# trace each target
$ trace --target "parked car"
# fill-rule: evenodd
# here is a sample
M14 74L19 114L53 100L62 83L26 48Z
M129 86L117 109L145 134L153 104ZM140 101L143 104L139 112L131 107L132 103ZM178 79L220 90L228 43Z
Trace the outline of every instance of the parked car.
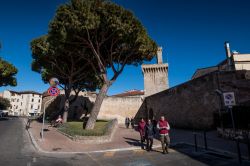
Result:
M8 112L10 111L7 110L0 110L0 117L7 117L8 116Z

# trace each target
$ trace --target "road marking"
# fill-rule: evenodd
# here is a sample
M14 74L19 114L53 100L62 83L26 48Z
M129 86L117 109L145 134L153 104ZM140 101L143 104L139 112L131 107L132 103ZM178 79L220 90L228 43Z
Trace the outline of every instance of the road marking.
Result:
M28 161L27 166L31 166L31 163L29 162Z
M156 150L154 151L162 152L162 148L160 147L153 150ZM168 147L168 151L171 152L176 152L176 150L169 148Z
M34 163L38 161L37 160L34 156L33 158L33 161Z
M101 166L102 164L99 163L98 160L97 160L91 156L91 155L87 153L87 156L89 156L89 158L93 160L97 165Z
M141 149L136 149L134 150L133 150L135 154L142 154L146 151Z
M106 152L104 153L104 157L113 157L115 153L114 151L109 151L111 152Z

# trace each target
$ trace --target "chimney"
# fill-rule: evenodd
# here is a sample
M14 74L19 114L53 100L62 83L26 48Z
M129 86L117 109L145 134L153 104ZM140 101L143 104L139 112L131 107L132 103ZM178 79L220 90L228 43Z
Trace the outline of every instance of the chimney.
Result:
M231 59L231 53L230 49L229 42L226 41L224 44L226 52L227 62L227 67L228 71L231 71L232 69L232 59L231 61L232 57Z
M231 53L230 49L229 42L226 41L224 44L226 52L226 57L229 58L231 57Z
M158 64L162 64L163 63L162 56L162 47L158 47L157 54L157 62Z

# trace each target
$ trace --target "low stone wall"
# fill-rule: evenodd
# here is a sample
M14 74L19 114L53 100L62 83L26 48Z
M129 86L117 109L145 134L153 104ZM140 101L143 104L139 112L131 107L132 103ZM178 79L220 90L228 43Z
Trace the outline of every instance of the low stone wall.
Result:
M68 137L72 140L78 142L86 144L99 144L109 142L111 142L116 129L117 129L118 123L117 119L114 119L110 121L107 126L105 134L102 136L72 136L65 133L59 130L56 131L58 131L64 135Z

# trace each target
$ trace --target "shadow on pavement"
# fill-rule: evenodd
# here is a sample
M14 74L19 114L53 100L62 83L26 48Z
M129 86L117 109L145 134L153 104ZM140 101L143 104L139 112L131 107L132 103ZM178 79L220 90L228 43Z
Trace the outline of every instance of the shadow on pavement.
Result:
M124 141L131 145L136 146L141 146L140 140L135 139L131 138L123 137L126 141Z
M1 119L0 117L0 121L5 121L10 119L3 117Z
M183 143L172 146L171 147L171 148L193 159L203 163L210 166L233 166L243 165L243 166L247 165L249 166L250 164L250 162L246 160L242 160L242 164L241 165L236 157L229 154L223 154L219 152L212 150L207 150L207 151L202 148L199 148L199 146L196 152L194 146Z

